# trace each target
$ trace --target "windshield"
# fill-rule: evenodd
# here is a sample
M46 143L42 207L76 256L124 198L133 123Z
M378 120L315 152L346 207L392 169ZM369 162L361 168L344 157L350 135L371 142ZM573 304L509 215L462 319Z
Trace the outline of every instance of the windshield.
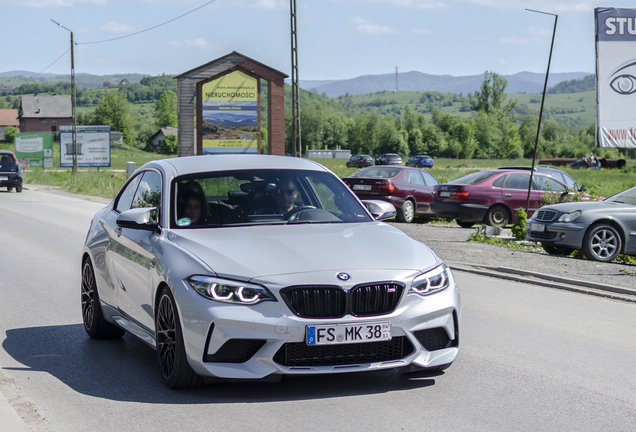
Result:
M332 174L323 172L291 170L240 170L233 171L201 173L176 178L173 182L171 190L171 227L176 228L198 228L270 224L367 222L373 220L351 192Z
M470 174L448 182L450 184L467 184L465 185L475 184L483 181L500 173L493 171L482 171L476 173Z
M623 191L607 199L603 202L612 202L628 204L632 205L636 205L636 187Z

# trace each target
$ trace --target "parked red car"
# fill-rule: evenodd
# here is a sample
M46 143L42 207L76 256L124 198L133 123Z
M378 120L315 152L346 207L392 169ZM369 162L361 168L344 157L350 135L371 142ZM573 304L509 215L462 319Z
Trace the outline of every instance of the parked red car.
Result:
M530 178L530 173L526 170L498 169L476 172L441 185L436 186L434 200L430 207L435 216L455 220L462 227L470 227L477 223L484 223L489 225L502 227L513 221L519 208L526 208ZM575 194L575 190L554 177L536 172L533 175L533 181L528 210L528 218L538 209L544 205L543 195L547 193L559 194L558 201L568 201L568 197ZM591 196L586 194L581 198L586 201Z
M434 189L439 183L435 177L421 169L393 165L372 166L361 170L343 180L356 194L361 199L380 199L391 203L397 208L397 219L402 222L410 223L415 216L433 216L430 206L433 199Z

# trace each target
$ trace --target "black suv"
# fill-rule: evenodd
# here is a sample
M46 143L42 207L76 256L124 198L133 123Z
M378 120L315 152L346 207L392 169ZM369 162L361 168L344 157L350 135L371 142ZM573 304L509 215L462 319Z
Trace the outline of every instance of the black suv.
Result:
M577 184L575 180L568 174L560 169L556 167L548 165L535 165L534 170L536 172L540 172L544 174L550 175L561 181L566 184L573 189L577 191L582 192L586 190L585 186L581 186ZM498 169L511 169L530 170L533 168L530 166L512 165L507 165Z
M374 164L373 158L369 155L353 155L346 163L346 167L352 167L361 168L369 166L373 166Z
M22 169L15 156L11 151L0 150L0 187L6 187L9 192L15 187L17 193L22 191L22 184L23 180Z
M402 165L402 159L400 155L393 153L389 153L387 154L383 154L378 157L375 162L375 165Z

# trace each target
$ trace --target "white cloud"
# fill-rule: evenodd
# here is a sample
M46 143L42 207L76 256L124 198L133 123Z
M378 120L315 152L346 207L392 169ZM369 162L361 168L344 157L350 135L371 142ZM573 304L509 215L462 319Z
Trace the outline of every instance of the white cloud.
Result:
M498 40L502 43L507 44L521 45L525 45L529 43L529 40L525 38L518 38L517 36L513 36L508 38L504 37L503 37Z
M100 29L104 32L114 34L121 34L130 33L134 31L135 27L127 24L110 21L103 27Z
M449 1L423 0L366 0L368 1L378 3L384 3L394 7L401 7L417 9L424 9L428 10L433 9L438 9L447 8Z
M501 57L498 61L498 63L504 65L508 63L508 61L502 58Z
M188 47L203 50L207 50L215 48L213 45L201 38L198 38L193 40L186 40L183 42L179 42L174 40L168 41L168 45L174 48L184 47Z
M289 3L282 0L257 0L256 2L249 5L250 8L264 9L268 10L285 9L289 9Z
M359 17L355 17L351 22L356 26L356 30L362 33L367 34L375 35L398 34L402 33L399 30L386 26L371 23L364 19Z
M93 4L97 5L106 4L108 0L28 0L24 1L18 0L8 0L7 3L12 4L19 6L37 8L56 8L71 7L77 4Z

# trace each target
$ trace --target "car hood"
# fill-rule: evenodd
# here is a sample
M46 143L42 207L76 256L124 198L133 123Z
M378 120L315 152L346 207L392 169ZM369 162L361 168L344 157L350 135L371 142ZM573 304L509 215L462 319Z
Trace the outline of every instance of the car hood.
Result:
M170 231L169 239L205 262L218 276L246 280L275 275L333 270L339 272L366 269L380 270L385 269L427 271L442 262L427 246L409 237L398 229L384 223L372 222L360 224L310 224L296 225L236 227Z
M552 210L560 212L567 213L579 210L584 212L593 211L603 211L605 212L612 208L624 207L625 206L634 208L634 206L627 204L603 201L587 201L583 202L561 203L542 207L540 210Z

